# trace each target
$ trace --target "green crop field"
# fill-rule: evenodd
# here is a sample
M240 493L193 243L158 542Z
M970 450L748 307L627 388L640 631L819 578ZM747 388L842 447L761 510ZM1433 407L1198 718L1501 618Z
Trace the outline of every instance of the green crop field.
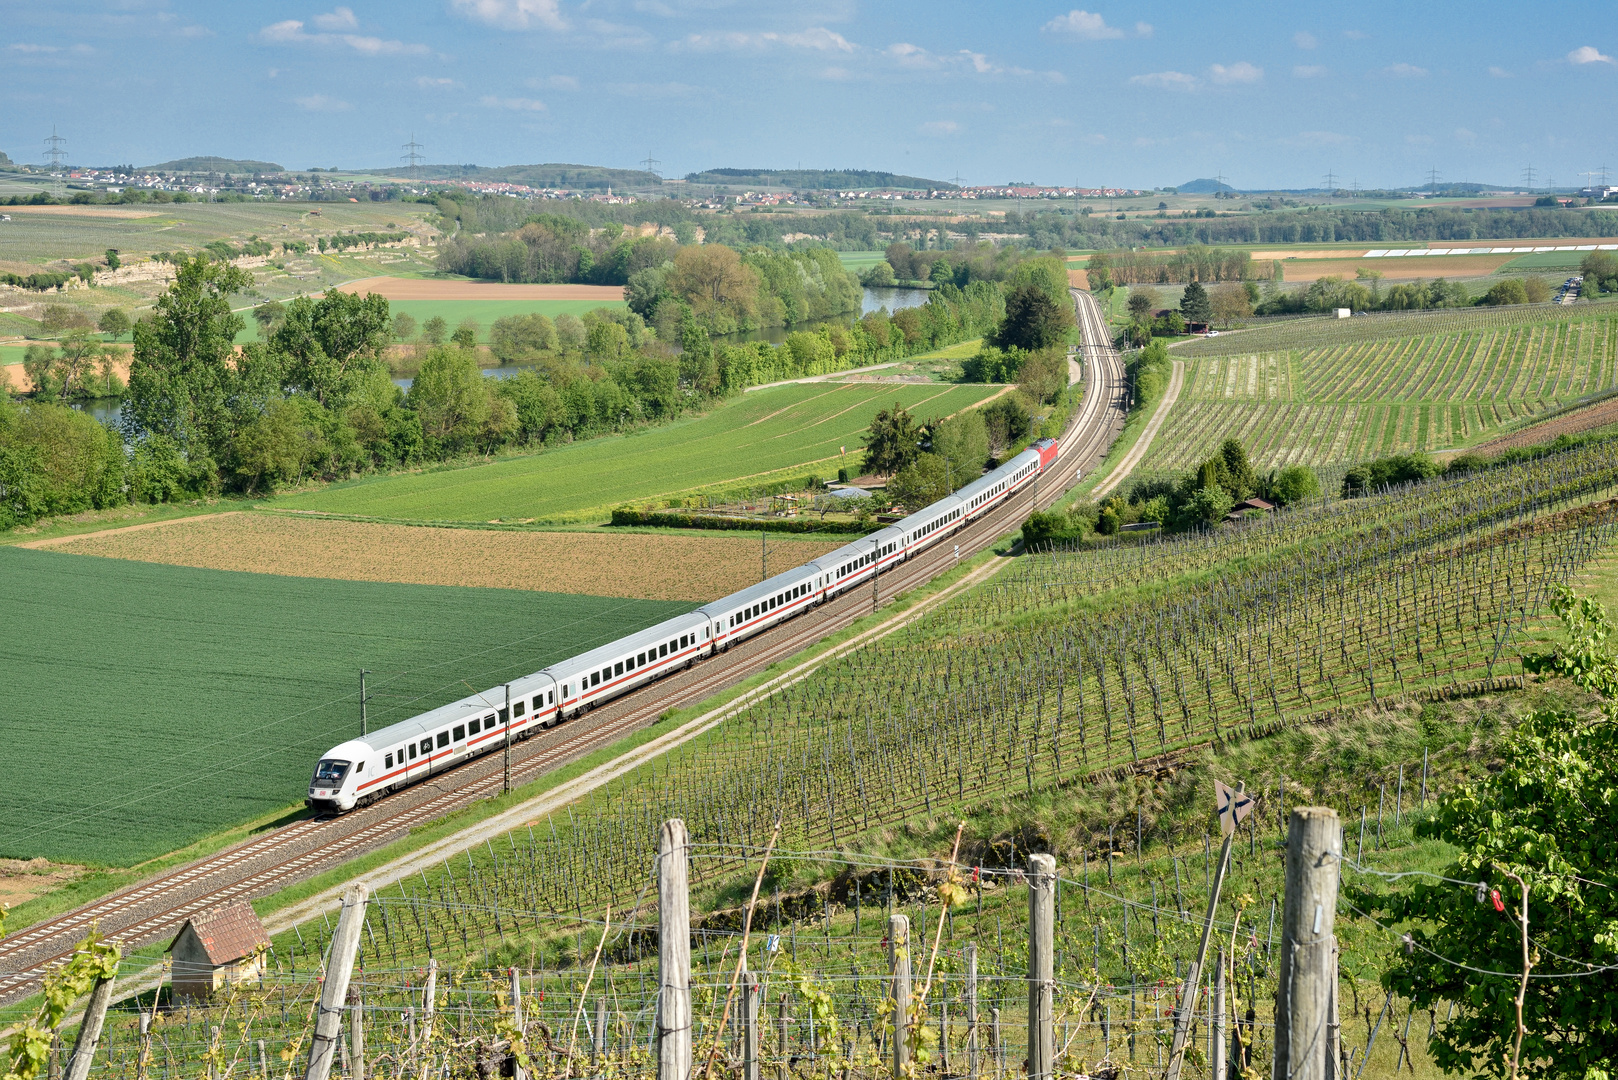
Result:
M1412 337L1390 338L1244 355L1188 357L1184 391L1143 463L1142 472L1180 471L1204 459L1223 438L1240 437L1263 468L1293 463L1332 465L1412 450L1431 451L1471 444L1512 422L1618 385L1618 317L1585 311L1584 317L1512 323Z
M1496 272L1526 271L1577 270L1588 253L1569 249L1556 251L1543 252L1522 256L1507 263Z
M358 731L357 671L369 668L373 729L466 695L465 679L480 690L691 608L690 604L488 589L385 584L214 571L0 547L0 677L5 753L0 760L0 856L130 865L299 801L318 754Z
M274 500L279 507L401 520L529 520L546 522L604 520L611 507L800 467L815 467L824 474L835 474L846 446L849 466L858 467L862 437L878 410L898 401L922 418L946 415L971 406L1003 389L986 385L819 384L792 385L745 395L703 416L623 436L590 440L553 451L456 469L360 481Z
M117 248L126 255L196 249L218 238L239 243L254 235L273 242L353 231L389 231L390 223L397 226L415 225L431 208L395 203L320 204L267 202L142 205L129 207L130 217L105 216L103 207L90 214L73 207L50 208L55 211L10 210L12 221L0 223L3 258L9 262L42 263L53 259L99 259L107 248ZM309 216L311 208L319 211L319 217Z

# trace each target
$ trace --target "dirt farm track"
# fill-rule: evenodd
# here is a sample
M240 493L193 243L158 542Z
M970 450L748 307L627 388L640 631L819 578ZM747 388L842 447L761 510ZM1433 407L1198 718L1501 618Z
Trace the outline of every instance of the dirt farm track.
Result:
M647 599L709 602L760 580L760 542L742 537L590 532L521 532L394 525L252 511L231 512L24 544L67 553L232 571L334 579L532 590ZM773 538L769 546L770 572L780 572L834 550L848 538L819 541Z
M565 284L518 284L449 280L400 278L382 276L351 281L339 287L341 291L360 294L374 293L393 301L501 300L518 301L551 300L581 300L607 303L623 300L623 287Z

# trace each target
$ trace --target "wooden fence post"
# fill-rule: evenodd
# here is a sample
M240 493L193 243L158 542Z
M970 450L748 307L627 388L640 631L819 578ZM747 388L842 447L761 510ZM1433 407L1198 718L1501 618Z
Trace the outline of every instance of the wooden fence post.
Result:
M1282 947L1279 962L1273 1075L1296 1080L1327 1080L1328 1022L1332 981L1332 960L1335 949L1334 924L1340 868L1340 825L1337 813L1327 807L1294 808L1289 821Z
M513 1024L520 1038L525 1038L525 1019L523 1005L521 970L514 965L509 968L510 996ZM520 1064L513 1059L512 1066L514 1080L526 1080L526 1072Z
M760 1080L759 984L758 976L749 970L741 975L741 988L742 996L741 1019L743 1031L742 1080Z
M902 1080L910 1054L908 1039L911 996L911 970L909 960L909 918L901 914L893 914L888 918L888 945L892 1000L893 1044L892 1070L895 1080Z
M352 1080L365 1080L366 1074L364 1036L364 1013L363 998L357 987L351 985L348 993L349 1013L351 1073Z
M344 898L336 929L332 937L314 1034L311 1044L305 1080L327 1080L341 1039L341 1029L345 1002L360 938L368 896L368 887L361 882L350 888Z
M790 1062L789 1047L789 1022L787 997L783 994L778 1004L778 1034L779 1076L780 1080L787 1080Z
M1225 1080L1226 1068L1226 957L1222 947L1217 954L1218 968L1215 977L1211 1022L1212 1063L1211 1074L1212 1080Z
M968 1076L973 1080L977 1080L979 1073L978 992L977 947L974 943L965 945L966 979L966 1007Z
M690 945L688 875L689 840L684 820L672 819L665 822L660 831L658 869L660 949L656 1031L657 1080L688 1080L692 1067L692 1013L690 991Z
M421 1080L427 1080L432 1058L431 1047L436 1009L437 959L433 958L428 960L428 968L426 982L424 989L423 1016L423 1028L420 1046L420 1072Z
M86 1080L95 1054L113 989L113 977L96 980L92 988L67 1071L67 1080Z
M1029 893L1028 1020L1028 1056L1027 1073L1029 1080L1051 1080L1054 1061L1053 1003L1053 954L1055 859L1049 853L1030 856L1028 869Z
M606 1042L607 1004L606 996L597 998L595 1014L595 1021L592 1044L592 1067L598 1067L605 1053Z

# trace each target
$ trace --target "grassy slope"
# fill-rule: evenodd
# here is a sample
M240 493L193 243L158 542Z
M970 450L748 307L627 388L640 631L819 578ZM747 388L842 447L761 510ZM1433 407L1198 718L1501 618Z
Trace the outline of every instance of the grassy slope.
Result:
M0 796L10 808L0 829L0 854L127 866L297 802L316 756L356 730L357 668L371 668L371 723L379 727L466 694L463 678L480 689L686 609L691 605L499 590L382 584L230 573L4 548L0 550L0 608L11 614L0 642L0 681L6 685L7 753L0 765Z
M816 465L822 472L835 473L842 446L856 462L863 434L877 411L897 401L924 416L949 414L994 394L1000 387L975 385L958 387L854 384L804 384L763 391L728 402L706 415L620 437L588 441L551 452L458 469L363 481L273 500L276 507L346 513L400 520L582 520L623 502L655 499L709 485L786 469Z

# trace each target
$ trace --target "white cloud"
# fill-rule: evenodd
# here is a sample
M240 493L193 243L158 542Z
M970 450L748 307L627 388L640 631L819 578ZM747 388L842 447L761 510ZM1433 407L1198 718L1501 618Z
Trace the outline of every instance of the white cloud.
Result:
M1105 18L1101 14L1079 9L1073 9L1067 14L1052 19L1044 28L1047 32L1067 34L1086 40L1118 39L1124 36L1124 30L1106 25Z
M1153 25L1142 21L1135 24L1135 31L1138 36L1145 37L1151 37L1154 31Z
M1293 35L1293 41L1296 46L1301 49L1312 49L1316 47L1318 42L1315 36L1311 32L1301 30Z
M579 89L579 80L573 76L556 74L549 76L543 81L544 85L557 89L574 91Z
M939 67L942 61L925 49L902 41L888 47L883 53L903 67L918 69Z
M852 78L852 73L849 69L838 66L830 66L821 70L819 77L826 80L833 81L845 81Z
M1381 74L1394 78L1417 78L1424 77L1429 74L1427 69L1407 63L1401 62L1382 69Z
M676 47L700 51L722 50L757 50L779 45L794 48L826 52L853 52L856 47L841 35L824 27L812 27L802 31L782 33L770 31L764 32L727 32L711 34L694 33L676 43Z
M321 93L294 99L296 104L305 110L317 112L338 112L347 111L353 107L347 102Z
M1490 66L1488 69L1488 74L1496 78L1510 78L1514 77L1513 73L1507 70L1497 66Z
M1586 45L1575 49L1568 53L1566 58L1571 64L1582 65L1596 63L1617 64L1612 56L1602 54L1594 47Z
M1292 139L1282 141L1294 145L1310 147L1330 147L1341 146L1354 141L1352 136L1332 131L1316 130L1301 132Z
M1475 133L1464 127L1458 127L1454 134L1457 141L1468 145L1472 145L1476 143L1477 137Z
M540 112L546 110L545 104L540 100L518 97L500 97L489 95L481 98L479 103L484 107L504 109L514 111Z
M1327 67L1320 65L1297 65L1293 67L1293 75L1297 78L1315 78L1324 76L1327 72Z
M1418 146L1425 146L1433 144L1434 139L1430 136L1415 134L1407 134L1404 141L1408 144Z
M424 54L429 51L425 45L409 44L396 40L385 40L374 36L323 32L313 34L306 32L302 20L290 19L266 26L257 34L260 40L270 44L300 46L346 46L361 54L374 56L391 55ZM324 20L337 19L338 14L316 16L317 26ZM352 12L345 8L338 8L338 12L345 13L349 19L353 18Z
M455 89L462 88L463 84L454 79L443 77L418 76L414 81L416 86L426 89Z
M952 135L960 132L960 125L952 120L925 122L918 128L922 133L937 136Z
M1354 29L1343 31L1343 36L1351 40L1364 40L1370 36L1364 32Z
M352 9L344 6L338 6L330 13L315 16L312 21L317 28L324 31L335 31L356 30L360 27Z
M14 51L31 54L49 54L61 51L60 47L30 43L15 43L7 47Z
M525 30L539 28L562 30L568 26L560 11L558 0L451 0L451 7L458 15L502 29Z
M1240 61L1228 66L1214 64L1209 67L1210 77L1214 83L1224 85L1249 84L1261 81L1263 77L1263 69L1245 61Z
M1127 81L1131 84L1171 90L1191 90L1199 86L1199 80L1191 75L1175 71L1165 71L1133 76Z

